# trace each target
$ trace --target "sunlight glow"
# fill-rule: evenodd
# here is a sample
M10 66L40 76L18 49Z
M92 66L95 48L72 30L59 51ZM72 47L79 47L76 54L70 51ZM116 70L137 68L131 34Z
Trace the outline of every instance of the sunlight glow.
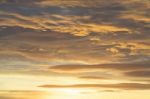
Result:
M81 90L77 89L67 88L55 88L57 89L53 89L51 94L45 96L43 99L71 99L69 98L74 99L81 99ZM52 91L50 90L49 90L50 92Z
M56 89L56 92L59 92L65 94L80 94L81 91L77 89L65 88L59 88L61 89Z

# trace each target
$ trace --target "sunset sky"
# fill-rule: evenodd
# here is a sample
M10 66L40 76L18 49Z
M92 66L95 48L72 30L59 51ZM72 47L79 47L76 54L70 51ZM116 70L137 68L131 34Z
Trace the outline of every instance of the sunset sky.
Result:
M0 99L150 99L150 0L0 0Z

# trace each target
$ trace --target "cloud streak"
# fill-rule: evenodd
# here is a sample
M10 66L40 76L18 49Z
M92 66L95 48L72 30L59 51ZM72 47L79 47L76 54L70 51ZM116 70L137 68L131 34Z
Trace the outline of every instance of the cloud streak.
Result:
M56 66L52 66L48 69L52 70L56 71L54 70L58 71L56 70L61 71L67 71L65 72L69 71L67 72L71 71L82 70L89 70L93 69L98 70L113 70L128 71L137 70L146 69L150 69L149 63L134 63L136 64L131 63L127 64L127 63L122 64L116 63L118 64L105 64L91 65L64 65Z
M150 84L146 84L134 83L121 83L117 84L82 84L68 85L42 85L38 87L49 88L109 88L110 89L111 88L116 89L131 90L139 90L150 89Z
M134 71L126 72L125 75L133 77L140 77L149 78L150 76L150 70L136 70L138 71Z

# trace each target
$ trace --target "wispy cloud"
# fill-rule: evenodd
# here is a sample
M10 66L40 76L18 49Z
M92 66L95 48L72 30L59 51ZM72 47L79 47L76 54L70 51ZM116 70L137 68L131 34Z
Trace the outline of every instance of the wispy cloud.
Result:
M126 72L124 73L128 76L134 77L138 77L149 78L150 76L150 70L149 69L147 70L140 70L134 71Z
M128 63L130 64L124 63L125 64L121 63L122 64L116 63L118 64L105 64L91 65L64 65L56 66L52 66L48 69L52 70L56 71L54 70L58 71L56 70L61 71L65 71L63 72L67 71L65 72L69 71L67 72L71 71L82 70L89 70L94 69L98 70L96 69L103 70L101 69L105 70L109 70L107 69L114 70L126 71L137 70L148 69L150 68L149 63L138 63L132 64L134 63Z
M131 90L137 90L150 89L150 84L146 84L136 83L121 83L117 84L83 84L69 85L42 85L38 87L51 88L112 88L116 89Z

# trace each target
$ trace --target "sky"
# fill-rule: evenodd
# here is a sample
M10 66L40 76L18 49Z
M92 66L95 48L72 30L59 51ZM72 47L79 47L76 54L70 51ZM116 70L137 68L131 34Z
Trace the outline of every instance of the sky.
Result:
M150 31L150 0L0 0L0 99L34 99L59 99L119 99L150 99Z

